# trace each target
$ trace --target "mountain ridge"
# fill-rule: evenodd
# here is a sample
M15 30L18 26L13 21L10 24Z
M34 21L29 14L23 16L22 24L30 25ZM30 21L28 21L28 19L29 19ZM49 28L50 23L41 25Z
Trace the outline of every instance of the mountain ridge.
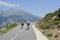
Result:
M26 21L34 22L39 20L41 18L39 17L38 17L29 13L22 10L16 9L11 9L9 10L4 10L0 11L1 18L0 16L1 19L0 20L1 25L0 23L0 27L1 26L3 22L5 24L6 22L6 25L9 25L13 23L19 23L23 21L27 22ZM2 19L2 17L3 17L3 18ZM1 21L2 21L2 22L1 23Z

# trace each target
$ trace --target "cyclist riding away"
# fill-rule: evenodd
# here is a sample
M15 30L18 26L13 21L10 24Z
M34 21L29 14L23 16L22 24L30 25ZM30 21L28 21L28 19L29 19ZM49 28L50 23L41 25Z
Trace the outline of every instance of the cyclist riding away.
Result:
M24 23L25 22L21 22L21 29L23 29Z
M30 22L28 20L27 23L27 31L29 28Z

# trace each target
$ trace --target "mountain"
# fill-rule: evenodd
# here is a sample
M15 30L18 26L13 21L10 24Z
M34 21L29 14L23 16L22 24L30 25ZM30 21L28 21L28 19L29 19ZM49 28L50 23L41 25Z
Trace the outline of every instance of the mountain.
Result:
M5 19L7 18L1 15L0 16L0 25L3 21L7 20Z
M4 10L3 13L4 16L10 16L11 17L11 16L14 16L19 18L20 17L21 18L25 19L25 20L28 20L32 22L32 21L36 21L39 20L40 17L38 17L22 10L19 10L19 9L10 9L10 10ZM2 12L1 12L2 13ZM18 16L19 16L19 17Z
M14 20L15 23L18 23L21 22L26 20L21 16L19 15L11 15L7 18L12 18L10 19Z
M34 22L39 20L41 18L39 17L38 17L29 13L22 10L16 9L10 9L8 10L0 10L0 28L6 26L7 26L14 23L19 23L23 21L27 22L26 21ZM2 27L2 25L3 25L3 26Z

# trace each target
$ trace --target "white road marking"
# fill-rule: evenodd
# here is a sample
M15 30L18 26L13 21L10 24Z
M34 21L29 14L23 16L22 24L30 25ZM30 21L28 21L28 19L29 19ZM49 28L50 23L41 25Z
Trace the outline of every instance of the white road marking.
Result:
M13 40L18 36L19 36L19 34L21 33L22 33L23 30L22 30L19 32L20 33L15 35L11 40Z
M36 35L37 39L38 40L50 40L44 36L34 25L32 26Z

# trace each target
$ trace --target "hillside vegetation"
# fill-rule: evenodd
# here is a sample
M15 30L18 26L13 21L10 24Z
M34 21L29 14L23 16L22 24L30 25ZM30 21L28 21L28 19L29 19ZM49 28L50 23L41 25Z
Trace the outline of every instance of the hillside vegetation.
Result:
M51 40L60 40L60 9L58 9L58 10L52 13L45 14L47 15L37 23L36 26L39 30Z
M2 35L3 34L16 27L18 25L15 23L10 25L6 27L5 27L2 29L0 29L0 35Z

